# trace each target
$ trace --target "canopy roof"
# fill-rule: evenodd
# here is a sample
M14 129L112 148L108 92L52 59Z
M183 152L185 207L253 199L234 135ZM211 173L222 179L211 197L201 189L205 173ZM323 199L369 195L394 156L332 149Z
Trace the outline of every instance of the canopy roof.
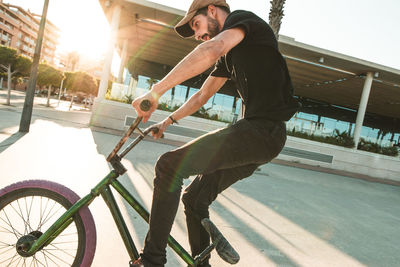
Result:
M400 70L395 69L338 53L304 44L296 41L292 38L280 36L279 41L280 50L286 59L295 89L295 94L301 98L312 99L326 104L340 106L354 110L358 109L366 73L371 72L375 73L367 109L367 113L396 119L400 119ZM108 19L111 22L112 4L119 4L123 6L119 27L117 42L121 52L124 40L128 40L128 54L129 61L127 65L131 73L135 75L139 74L160 79L175 65L200 43L193 39L182 39L174 32L173 27L184 15L184 11L143 0L119 0L109 1L99 0ZM186 85L199 88L207 73L186 81ZM230 94L229 87L235 86L229 83L221 92Z

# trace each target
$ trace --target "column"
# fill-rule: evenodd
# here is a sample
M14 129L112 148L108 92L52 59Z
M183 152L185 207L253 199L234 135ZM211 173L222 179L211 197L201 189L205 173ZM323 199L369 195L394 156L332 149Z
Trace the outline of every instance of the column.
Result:
M373 74L372 72L368 72L365 80L363 89L360 103L357 115L356 122L353 139L355 144L355 149L357 149L357 146L359 142L361 131L362 126L366 111L368 101L370 92L371 90L373 79Z
M127 54L128 41L126 38L123 43L123 45L121 55L121 62L120 64L118 77L117 82L119 83L123 83L123 74L126 62Z
M103 68L102 74L99 86L98 96L97 96L99 100L104 99L106 92L107 92L108 80L110 73L111 69L111 65L114 51L114 47L116 42L117 33L118 31L121 12L121 6L117 4L117 5L114 6L113 11L111 25L111 29L110 38L106 55Z
M138 82L131 74L130 78L129 89L129 94L133 96L135 99L137 94L136 95L137 82Z

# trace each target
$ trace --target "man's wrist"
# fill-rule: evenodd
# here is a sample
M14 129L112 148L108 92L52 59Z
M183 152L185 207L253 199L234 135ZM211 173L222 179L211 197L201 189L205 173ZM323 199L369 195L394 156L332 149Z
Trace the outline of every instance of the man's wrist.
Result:
M158 82L154 84L153 85L150 91L151 95L157 100L164 94L166 90L163 85L159 82Z
M169 116L168 117L169 121L170 119L170 124L179 124L177 120L176 121L172 114Z
M154 100L157 101L158 101L158 100L160 96L160 94L155 90L151 89L149 93Z

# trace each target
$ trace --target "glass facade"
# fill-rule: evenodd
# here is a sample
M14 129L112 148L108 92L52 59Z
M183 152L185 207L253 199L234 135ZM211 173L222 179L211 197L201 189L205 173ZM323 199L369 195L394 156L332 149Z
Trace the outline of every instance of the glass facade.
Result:
M340 133L345 132L352 134L354 133L355 123L352 123L321 116L319 119L318 115L298 112L287 123L287 127L288 131L294 130L300 132L323 136L333 136L337 129ZM215 96L211 97L204 107L210 116L214 115L218 115L218 119L228 122L236 120L240 111L241 101L239 98L234 107L234 97L217 93ZM400 134L382 133L379 129L363 126L361 132L361 138L371 142L375 142L383 146L390 146L400 143ZM171 89L161 97L159 102L167 104L172 107L176 105L180 106L189 98L199 90L198 88L188 88L187 86L177 85L174 91ZM139 76L136 91L136 96L139 96L148 91L149 86L148 82L149 78L144 76Z
M235 98L231 96L226 95L217 93L213 97L212 96L204 106L210 116L217 115L219 120L230 122L236 119L240 109L241 102L238 98L235 107L234 104ZM195 88L179 85L172 89L169 90L160 98L159 103L163 103L167 104L172 107L181 105L189 98L197 92L200 88ZM148 77L142 76L139 75L138 80L136 91L136 95L138 96L145 93L149 89Z
M323 136L333 136L336 129L341 133L346 132L353 136L354 131L355 123L351 123L326 117L321 116L318 124L318 117L317 115L300 112L298 112L287 123L287 129L291 130L295 129L295 131L311 134ZM400 144L400 134L398 133L394 134L390 133L383 133L378 129L365 126L362 126L360 137L366 140L366 141L375 142L383 146L391 146L394 144Z

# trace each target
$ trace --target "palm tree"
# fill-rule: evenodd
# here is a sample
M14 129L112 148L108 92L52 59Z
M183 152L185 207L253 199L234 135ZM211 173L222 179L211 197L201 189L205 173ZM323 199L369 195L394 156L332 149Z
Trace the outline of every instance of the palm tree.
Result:
M149 78L146 82L148 84L149 88L147 89L151 90L151 89L154 83L155 84L158 80L153 78Z
M72 72L76 70L75 69L80 59L80 57L77 51L73 51L73 52L68 53L67 58L67 65Z
M281 24L282 19L284 15L283 8L284 10L284 5L286 0L272 0L270 1L271 5L269 16L269 24L271 27L277 39L278 39L278 36Z

